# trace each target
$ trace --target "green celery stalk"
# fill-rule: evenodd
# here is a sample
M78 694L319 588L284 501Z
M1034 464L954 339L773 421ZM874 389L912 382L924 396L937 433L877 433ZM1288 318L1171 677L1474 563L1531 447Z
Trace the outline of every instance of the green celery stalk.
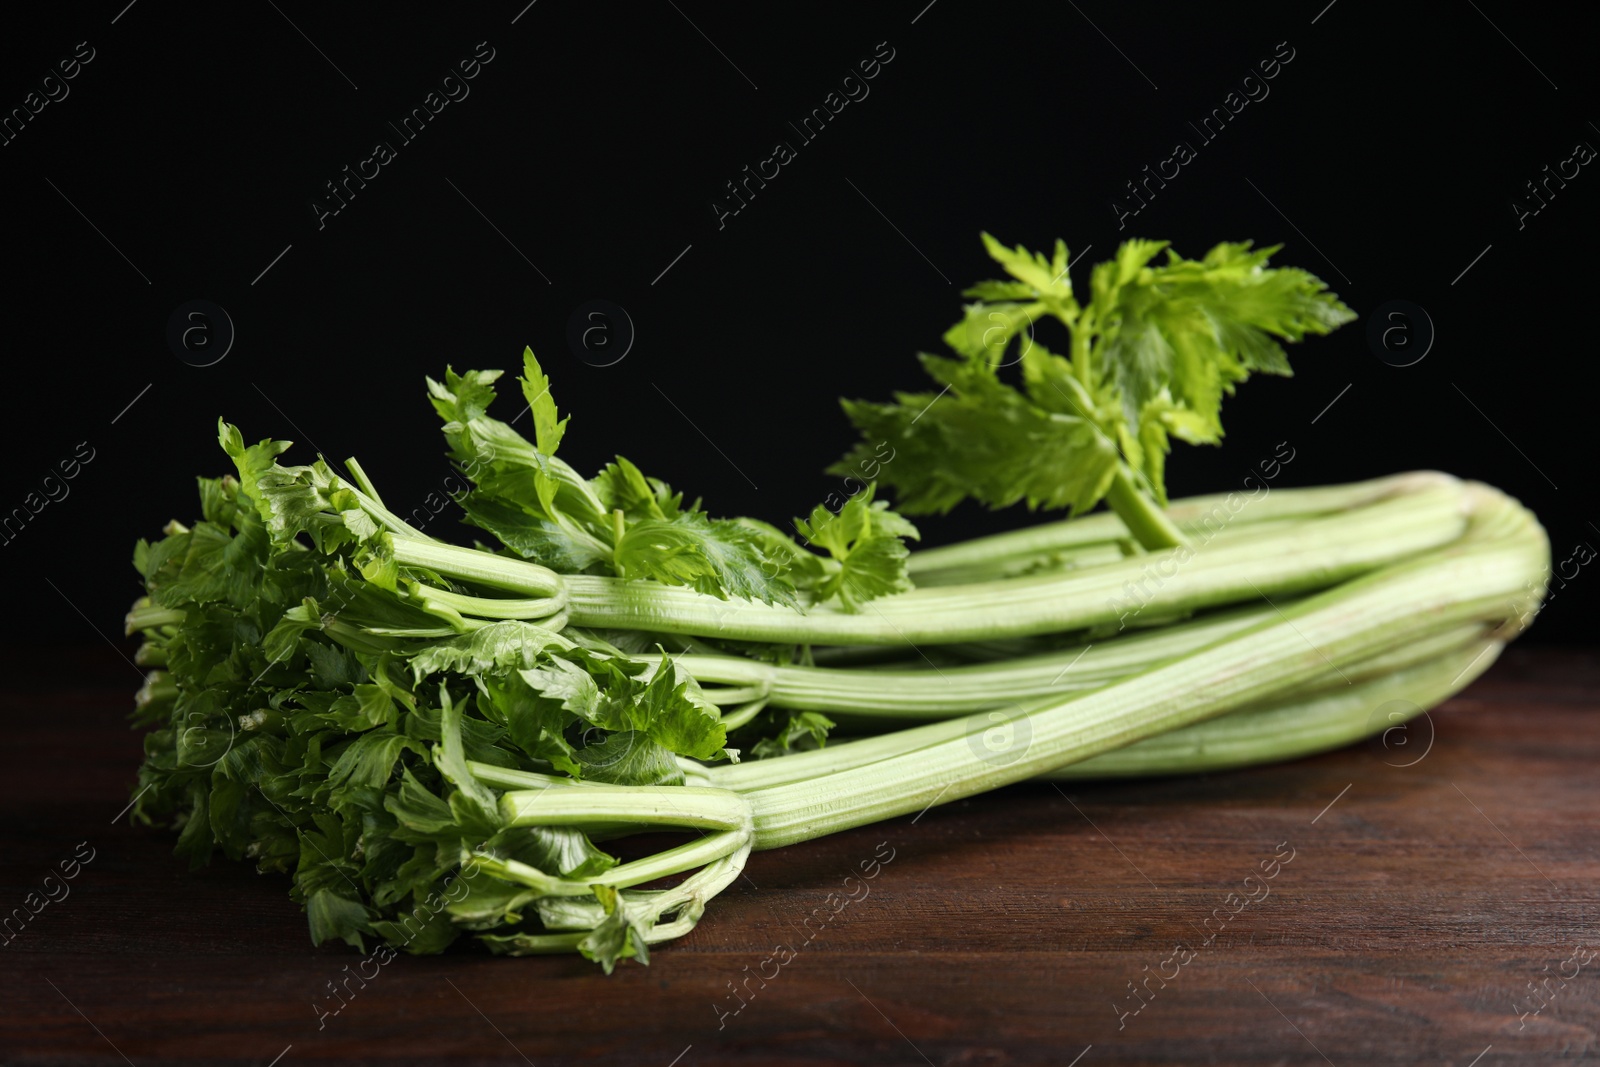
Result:
M1191 540L1223 539L1263 525L1338 514L1400 495L1444 477L1436 472L1406 472L1360 482L1337 485L1206 494L1171 501L1164 512L1173 525ZM913 550L906 566L919 587L950 583L946 577L955 572L994 576L1021 565L1044 562L1057 555L1089 554L1098 561L1124 556L1128 535L1122 520L1112 512L1099 512L975 538L946 546Z
M706 768L703 785L650 790L650 804L585 804L606 787L558 784L560 780L509 769L470 765L480 780L507 789L500 806L513 825L572 825L587 813L637 828L727 825L739 802L749 804L748 831L722 829L727 839L703 841L691 858L682 846L645 863L650 874L713 855L680 914L651 910L654 894L623 888L619 900L645 921L644 941L652 943L680 934L709 897L698 887L729 882L746 848L774 848L915 811L1077 764L1081 777L1117 773L1164 773L1203 766L1234 766L1316 750L1369 732L1374 701L1404 700L1430 706L1481 670L1528 619L1528 596L1548 575L1549 551L1544 531L1520 505L1485 486L1466 485L1462 502L1471 522L1459 541L1318 593L1185 655L1097 690L1037 702L1018 719L1032 739L1009 763L989 760L971 738L988 725L981 713L890 734L873 762L772 785L729 790L738 768ZM1433 631L1418 644L1450 647L1405 668L1385 672L1424 619ZM510 935L496 949L512 953L553 951L572 946L558 934ZM1328 688L1329 669L1353 668L1362 681ZM1241 709L1252 709L1220 727L1209 721ZM1263 735L1263 721L1282 733ZM1321 685L1320 695L1294 696Z
M1165 665L1094 692L1038 704L1024 715L1032 740L1025 753L1005 766L986 761L969 740L969 731L982 728L981 715L905 731L905 752L810 782L785 784L748 793L755 810L756 848L770 848L909 813L1024 779L1272 697L1314 678L1329 665L1353 662L1393 646L1422 613L1437 623L1481 620L1514 625L1529 582L1543 582L1548 571L1548 542L1533 517L1513 501L1485 487L1473 485L1465 502L1475 519L1466 537L1446 548L1376 571L1287 607L1280 615Z
M698 783L749 792L756 789L814 779L845 770L862 767L917 746L913 734L905 731L831 742L824 747L767 759L706 767L687 760L681 762ZM1375 678L1417 666L1482 641L1488 626L1477 621L1411 631L1406 642L1379 654L1338 667L1329 666L1303 684L1274 695L1273 706L1298 706L1331 691L1348 692ZM1234 730L1249 731L1246 727L1232 725L1234 715L1247 718L1255 712L1247 708L1188 727L1203 742L1214 734L1231 736ZM1114 755L1126 754L1129 767L1139 767L1148 748L1160 748L1164 738L1184 732L1175 731L1140 741ZM1176 656L1152 661L1083 689L1058 688L1056 695L1097 690L1165 662ZM949 729L927 728L921 743L931 743L951 736ZM1275 751L1272 734L1263 731L1261 751ZM1112 758L1113 753L1087 762ZM1021 703L1010 706L1022 711Z
M1138 602L1140 612L1158 617L1268 596L1285 596L1322 588L1455 540L1465 530L1465 488L1457 480L1440 475L1415 478L1393 496L1333 516L1297 523L1268 537L1151 553L1063 574L921 589L872 601L858 614L818 606L806 613L742 600L720 601L687 588L582 575L565 576L570 621L581 626L709 635L731 639L789 643L844 644L934 644L1067 631L1119 621Z
M1506 642L1497 638L1471 640L1444 653L1405 668L1376 674L1364 682L1327 689L1317 696L1246 709L1152 737L1138 743L1044 773L1041 778L1067 780L1209 773L1299 758L1335 749L1390 730L1406 722L1408 709L1396 708L1390 713L1376 715L1386 704L1407 705L1419 715L1469 685L1496 661ZM1402 758L1413 759L1408 747Z

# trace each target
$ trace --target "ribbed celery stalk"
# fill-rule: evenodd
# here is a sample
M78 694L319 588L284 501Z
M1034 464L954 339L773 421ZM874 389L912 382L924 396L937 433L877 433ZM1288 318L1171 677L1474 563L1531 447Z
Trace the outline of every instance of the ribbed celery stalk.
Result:
M1199 548L1179 547L1055 575L921 589L869 602L859 614L818 606L805 613L744 600L721 601L686 588L589 576L566 576L569 616L574 625L708 635L743 640L828 644L932 644L1067 631L1114 622L1132 613L1171 614L1319 589L1458 539L1465 526L1464 489L1456 480L1440 475L1399 482L1390 496L1340 514L1293 524L1269 537L1231 540Z
M1204 645L1228 633L1251 626L1274 610L1263 604L1122 637L1086 643L1048 654L1015 658L998 662L936 668L916 659L904 669L887 669L780 666L737 656L684 654L674 657L675 664L697 679L709 701L730 705L762 695L772 706L890 718L925 719L981 709L1046 695L1093 688Z
M773 848L912 812L1076 764L1078 776L1232 766L1319 750L1371 731L1373 715L1389 700L1431 706L1480 671L1527 620L1530 595L1548 575L1549 549L1543 530L1520 505L1484 486L1460 485L1458 503L1468 525L1455 542L1374 571L1263 615L1256 621L1140 673L1091 691L1035 701L1009 720L1023 740L997 759L977 739L990 724L982 713L910 729L855 744L876 747L872 761L779 784L742 788L760 780L762 766L705 768L694 786L628 790L566 783L544 775L472 763L471 770L482 782L509 789L500 806L513 825L614 825L617 829L712 828L716 834L608 872L610 886L638 885L640 877L704 867L675 895L621 888L618 899L653 943L684 932L713 893L734 878L747 848ZM576 902L576 886L551 886L548 875L507 869L495 872L543 893L539 910L554 933L509 936L496 943L506 953L559 951L579 944L560 924L592 928L604 917L598 903ZM769 772L803 763L820 753L770 760ZM1347 676L1343 690L1330 682L1330 672Z
M748 792L773 786L813 780L845 770L867 766L882 759L951 737L950 727L930 726L829 743L825 747L768 759L704 767L687 760L681 761L696 783ZM1489 626L1481 622L1450 623L1427 630L1421 617L1404 642L1363 659L1339 666L1327 666L1302 684L1274 694L1273 707L1303 707L1328 692L1354 692L1371 679L1417 666L1482 640ZM1003 717L965 718L964 733L980 741L993 729L1015 733L1014 715L1023 711L1022 704L1014 702ZM1187 728L1204 743L1213 730L1228 736L1245 728L1231 725L1235 718L1256 714L1248 708ZM1127 767L1141 766L1146 746L1160 746L1166 738L1186 731L1175 731L1136 743L1099 759L1127 756ZM1091 687L1097 690L1140 671L1130 670ZM1260 751L1272 751L1272 738L1262 735ZM1176 657L1144 663L1143 671ZM1058 689L1058 698L1075 690ZM1163 769L1147 773L1179 773Z
M943 737L870 764L823 778L748 792L755 809L756 848L770 848L923 809L1027 778L1274 696L1312 679L1328 668L1376 654L1402 641L1420 614L1437 623L1483 621L1519 626L1528 584L1544 582L1550 553L1543 531L1518 504L1490 489L1464 485L1462 501L1473 516L1472 529L1457 543L1364 576L1290 606L1255 626L1155 669L1090 693L1038 704L1017 719L1031 737L1023 752L1004 764L990 759L970 739L970 730L983 727L981 715L918 728L915 741Z
M1371 736L1385 734L1465 688L1495 662L1505 643L1500 639L1478 639L1410 667L1377 674L1355 685L1330 689L1312 697L1243 710L1148 738L1132 745L1044 773L1045 779L1092 779L1204 773L1294 759L1338 748ZM1421 759L1427 752L1420 744L1417 753L1395 747L1396 760ZM1414 737L1432 737L1420 729L1405 739L1408 746Z
M918 587L985 580L1015 573L1025 566L1070 565L1078 561L1105 562L1127 554L1128 532L1120 518L1107 511L1079 517L1048 522L945 546L914 550L907 567ZM1264 481L1253 491L1202 495L1170 501L1165 514L1182 534L1194 541L1224 540L1257 527L1335 514L1368 505L1446 477L1431 471L1404 473L1356 483L1305 488L1269 489Z

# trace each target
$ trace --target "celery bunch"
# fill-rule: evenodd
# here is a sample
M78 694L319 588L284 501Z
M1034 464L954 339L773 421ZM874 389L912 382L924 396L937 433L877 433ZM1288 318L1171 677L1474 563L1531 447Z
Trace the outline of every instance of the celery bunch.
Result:
M500 372L470 371L427 383L452 459L473 485L462 501L466 520L499 544L467 548L424 535L391 512L359 463L283 466L284 441L251 443L224 422L219 437L236 473L200 481L200 518L135 551L148 592L127 617L151 673L135 715L149 729L133 817L178 828L178 851L196 866L218 853L288 874L316 941L378 939L413 952L437 952L465 934L504 954L577 950L609 968L691 928L755 849L778 847L1031 778L1188 773L1298 757L1395 725L1372 712L1397 701L1428 708L1469 682L1533 616L1549 564L1544 532L1518 504L1486 487L1431 473L1273 494L1240 509L1227 497L1168 502L1162 478L1170 440L1219 441L1221 399L1252 372L1289 373L1280 342L1330 330L1352 316L1311 274L1265 266L1272 251L1224 244L1196 262L1136 241L1093 271L1087 300L1073 294L1063 245L1049 258L988 243L1011 280L983 283L947 340L956 355L923 359L942 391L846 405L865 437L843 468L875 462L879 484L898 493L898 512L867 486L835 511L820 506L786 532L760 520L715 518L621 456L588 479L556 456L568 426L531 351L519 382L534 419L532 441L490 414ZM985 503L1112 508L939 549L913 551L917 530L899 511L943 511L969 496ZM692 829L695 839L625 863L601 847L612 837ZM1029 327L1048 316L1068 329L1069 356L1047 352Z

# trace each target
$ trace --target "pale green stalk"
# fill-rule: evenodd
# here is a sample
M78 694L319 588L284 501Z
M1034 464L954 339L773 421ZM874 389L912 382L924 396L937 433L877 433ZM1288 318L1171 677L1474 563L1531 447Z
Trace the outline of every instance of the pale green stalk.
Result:
M1424 758L1433 738L1432 727L1405 727L1406 722L1465 688L1495 662L1505 643L1499 639L1479 639L1462 644L1450 651L1405 668L1373 675L1366 681L1324 690L1320 695L1242 710L1145 739L1140 742L1044 773L1046 779L1093 779L1207 773L1294 759L1339 748L1371 736L1387 735L1384 760L1399 767Z
M1267 596L1278 597L1319 589L1458 539L1466 525L1462 483L1442 476L1411 481L1400 494L1335 516L1291 526L1270 537L1167 550L1058 575L923 589L871 601L855 615L821 605L802 615L789 609L741 600L721 601L686 588L589 576L567 576L568 613L574 625L665 633L689 633L752 641L831 644L933 644L1068 631L1125 620L1131 613L1172 614Z
M716 704L734 704L761 696L777 707L915 720L977 710L1048 695L1093 688L1203 646L1224 635L1253 625L1274 610L1265 604L1121 637L1097 640L1055 652L992 663L939 667L913 661L908 669L887 669L780 666L739 656L676 655L673 662L699 682L707 699Z
M955 736L956 731L947 725L933 724L915 729L904 729L856 739L832 740L824 747L763 760L705 766L686 760L681 761L694 783L747 792L779 785L817 780L825 776L860 767ZM1453 623L1432 630L1412 628L1404 642L1367 658L1337 667L1328 666L1302 684L1274 695L1273 706L1299 707L1330 691L1349 692L1369 681L1431 661L1483 640L1486 626L1479 622ZM983 749L991 731L999 731L1005 745L1018 729L1013 717L1025 710L1023 705L1013 703L1001 717L962 717L962 733ZM1216 720L1209 720L1188 728L1203 742L1214 730L1232 737L1234 717L1254 714L1240 709ZM1172 734L1162 734L1117 751L1116 756L1126 753L1131 766L1139 766L1146 745L1155 746ZM1177 656L1150 662L1091 687L1098 690ZM1262 751L1273 751L1273 736L1263 730L1259 738ZM1057 698L1082 690L1057 689ZM1038 706L1038 699L1025 706Z
M1529 591L1547 575L1549 556L1545 534L1520 506L1486 487L1462 486L1462 503L1472 520L1465 536L1455 543L1280 608L1257 622L1149 670L1087 693L1040 701L1009 720L1026 742L998 753L985 749L980 736L991 723L981 714L902 731L888 739L900 749L864 765L744 792L701 786L653 788L561 785L552 777L473 765L473 772L495 785L532 787L502 797L502 812L513 824L712 829L710 837L609 871L607 885L621 886L710 862L699 876L705 886L730 882L747 847L770 848L913 812L1077 763L1089 774L1156 768L1183 769L1210 758L1220 766L1252 762L1269 754L1311 750L1370 731L1374 712L1388 725L1381 703L1403 699L1429 705L1473 675L1529 619ZM577 925L599 921L593 904L560 905L578 886L504 866L496 871L546 894L540 910ZM670 922L642 894L624 898L651 941L664 939L693 922L706 898L698 887ZM505 951L538 952L578 946L568 935L513 935L500 943ZM1279 722L1284 736L1265 740L1246 715L1220 728L1205 721L1240 708ZM1368 679L1361 666L1377 671L1403 661L1406 641L1418 643L1417 655L1454 643L1454 647L1420 663ZM1327 687L1329 671L1355 674L1343 691ZM705 779L734 782L733 769L706 768ZM1144 755L1116 757L1156 738ZM1162 747L1158 734L1187 730ZM1287 699L1321 684L1322 695Z
M1048 522L939 547L912 551L907 568L918 586L991 578L1030 564L1070 565L1078 559L1101 563L1128 554L1128 533L1120 518L1111 512L1103 512ZM1404 473L1352 484L1272 490L1268 480L1259 478L1254 490L1202 495L1171 501L1164 514L1190 540L1226 539L1254 527L1336 514L1403 494L1447 476L1425 471ZM972 577L954 577L961 571Z
M909 813L1031 777L1248 704L1261 702L1314 678L1330 664L1339 665L1377 654L1402 639L1418 612L1429 612L1437 623L1520 620L1528 583L1543 581L1548 565L1548 545L1542 530L1519 505L1485 487L1472 486L1467 499L1476 516L1471 533L1459 543L1357 579L1285 609L1281 615L1168 664L1100 690L1038 705L1019 718L1032 740L1020 756L1001 766L971 741L971 731L985 727L980 715L910 731L927 737L948 730L946 738L818 781L784 785L747 793L755 808L756 848L770 848Z

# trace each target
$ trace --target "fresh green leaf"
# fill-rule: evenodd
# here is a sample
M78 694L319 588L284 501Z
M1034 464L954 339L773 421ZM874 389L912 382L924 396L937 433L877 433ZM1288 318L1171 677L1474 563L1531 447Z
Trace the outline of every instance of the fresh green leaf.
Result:
M825 744L829 731L837 724L821 713L809 711L790 712L781 731L772 737L761 739L754 747L752 754L756 759L765 759L785 755L791 752L819 748Z
M889 509L886 501L873 501L876 485L871 483L863 491L850 498L836 514L819 504L808 519L795 519L796 530L810 543L825 549L837 566L815 585L819 602L837 596L846 610L857 611L866 600L912 589L906 563L910 555L903 538L919 538L918 530L908 521Z
M462 635L433 644L412 656L409 662L417 683L429 675L446 671L472 676L534 666L547 648L571 648L571 642L555 632L536 625L516 620L501 620Z
M534 421L537 448L543 455L553 457L565 432L568 419L559 418L555 402L550 390L550 383L530 348L524 348L524 372L521 382L523 394L529 405Z
M460 819L459 806L464 806L473 818L487 827L498 827L501 822L497 799L491 790L480 783L467 766L467 761L462 742L462 725L463 705L453 700L445 686L440 686L440 698L442 713L442 741L434 752L434 762L440 773L456 787L457 792L450 798L453 810L457 811Z
M376 730L359 735L339 755L327 774L327 783L335 800L349 789L381 787L388 782L403 752L425 754L423 746L407 736L388 730Z
M510 828L502 831L488 842L488 847L498 854L525 863L549 874L578 881L595 877L617 865L617 859L595 846L585 834L575 828L554 826L528 826Z
M630 522L614 550L614 564L620 577L646 578L674 585L687 585L703 593L721 598L737 597L796 607L792 583L767 560L764 540L746 526L730 520L711 520L699 512L687 511L668 519L647 518Z
M1281 342L1326 333L1355 317L1317 278L1297 268L1267 268L1277 246L1253 251L1248 242L1218 244L1200 260L1183 260L1163 242L1132 240L1091 272L1089 303L1080 306L1072 292L1065 246L1058 242L1053 257L1005 247L985 233L984 244L1012 281L982 283L967 292L978 299L944 338L961 359L922 356L923 366L942 388L936 393L899 393L892 404L845 400L844 409L863 436L860 444L830 470L847 475L869 464L907 512L944 512L968 497L995 508L1017 503L1083 512L1106 496L1120 472L1136 488L1165 503L1165 460L1172 436L1190 443L1216 443L1222 436L1221 402L1252 373L1290 374ZM1033 335L1033 326L1040 318L1054 318L1071 337L1070 356L1054 356ZM1137 536L1170 545L1175 534L1124 514ZM1026 393L1001 380L1000 370L1020 362ZM892 447L892 461L880 462L884 446Z
M622 731L605 735L603 740L576 750L574 757L581 767L584 778L612 784L649 786L682 785L684 781L683 771L670 750L642 731Z
M329 939L337 938L364 952L363 934L372 932L367 908L359 902L328 889L320 889L310 895L306 901L312 944L320 944Z
M893 488L898 508L911 513L943 513L969 497L996 508L1024 501L1031 507L1088 509L1104 495L1117 469L1116 445L1090 420L1043 409L997 378L993 369L980 362L958 362L925 355L922 363L935 379L949 388L937 393L899 394L891 405L845 400L845 410L864 438L855 450L829 470L843 475L877 456L876 442L889 441L894 449L893 461L881 464L878 481Z
M608 886L596 885L594 891L605 910L606 918L579 943L579 951L586 958L600 963L606 973L610 974L619 960L633 958L648 965L649 953L643 929L630 913L627 905L616 890Z

